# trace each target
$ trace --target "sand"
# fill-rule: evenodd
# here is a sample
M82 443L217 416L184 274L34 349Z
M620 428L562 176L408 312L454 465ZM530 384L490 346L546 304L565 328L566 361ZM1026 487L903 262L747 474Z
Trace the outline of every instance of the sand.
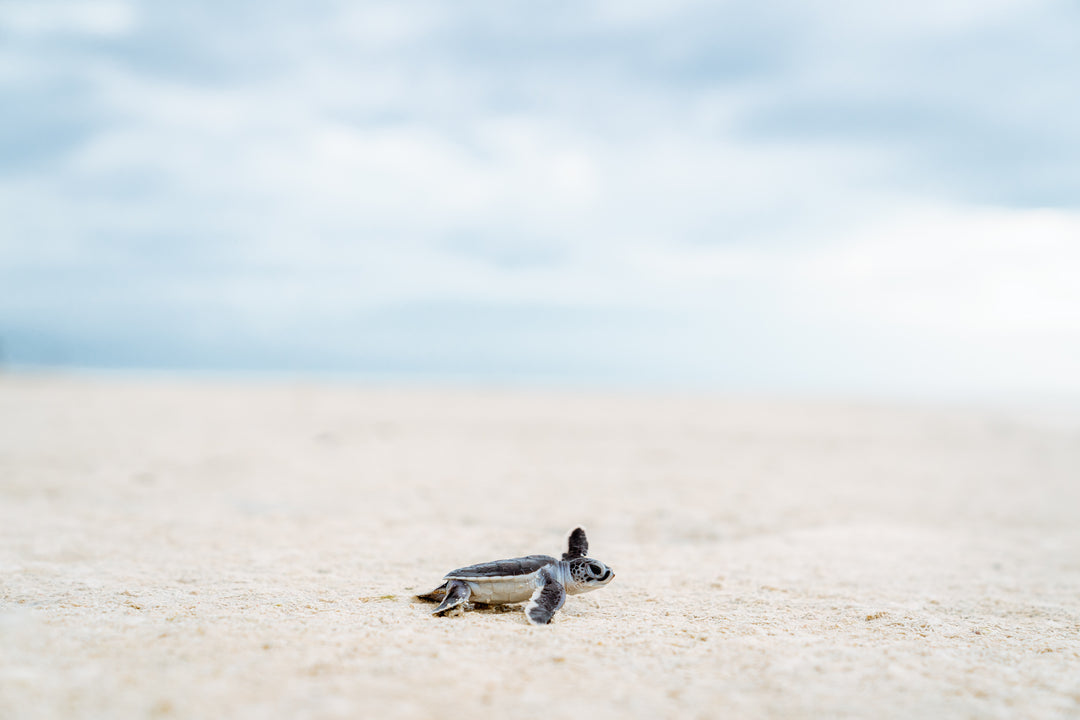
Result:
M185 718L325 717L682 718L1047 718L1080 716L1080 423L1071 414L680 395L370 388L357 386L0 375L0 718L172 717ZM412 595L432 588L451 567L502 557L559 552L567 530L580 523L589 529L593 554L617 570L609 588L570 598L551 626L530 627L519 610L434 618Z

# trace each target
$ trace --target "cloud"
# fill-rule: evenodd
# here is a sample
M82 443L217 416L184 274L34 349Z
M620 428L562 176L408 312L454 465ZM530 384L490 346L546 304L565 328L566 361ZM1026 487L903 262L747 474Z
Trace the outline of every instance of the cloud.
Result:
M732 386L911 388L969 380L963 365L996 357L980 387L1076 386L1064 367L1042 375L1040 358L1076 352L1068 307L1078 300L1063 274L1078 211L1080 106L1069 89L1080 59L1065 30L1076 11L1061 2L917 3L889 9L840 3L687 2L567 3L518 9L477 3L328 3L304 7L254 3L4 4L0 24L13 39L0 50L0 103L13 109L0 136L0 288L0 325L10 353L32 361L202 364L255 362L305 367L496 368L600 375L615 365L643 378L689 378ZM1005 351L1020 338L1030 350L1012 363ZM957 362L938 363L933 348L949 348Z
M52 34L109 37L125 34L134 28L136 17L132 4L118 0L90 0L68 1L46 0L17 0L6 3L0 15L0 27L18 35L39 36Z
M1069 90L1069 72L1080 65L1080 49L1067 30L1080 16L1075 6L1059 2L1024 3L1006 1L988 4L945 3L935 7L919 4L892 9L830 14L840 22L816 24L810 31L816 50L776 87L779 91L746 114L742 130L749 139L843 142L892 153L880 179L896 188L966 204L977 203L1023 207L1077 207L1080 190L1080 129L1080 101Z

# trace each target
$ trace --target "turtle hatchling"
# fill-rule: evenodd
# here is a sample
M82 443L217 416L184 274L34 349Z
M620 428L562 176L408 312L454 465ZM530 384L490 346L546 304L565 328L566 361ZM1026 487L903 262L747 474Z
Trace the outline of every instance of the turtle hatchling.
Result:
M453 570L444 576L445 582L419 599L440 603L431 614L444 616L451 611L464 609L468 602L485 605L500 605L528 601L524 613L531 624L541 625L550 623L554 615L564 604L567 594L580 594L603 587L614 578L614 572L603 562L587 557L588 543L584 529L577 527L568 536L568 547L561 560L545 555L536 555L477 564Z

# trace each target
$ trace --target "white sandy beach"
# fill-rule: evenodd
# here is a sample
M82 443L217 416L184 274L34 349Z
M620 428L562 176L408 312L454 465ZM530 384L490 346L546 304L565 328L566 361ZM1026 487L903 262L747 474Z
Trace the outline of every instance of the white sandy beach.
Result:
M1052 718L1080 716L1080 423L1062 414L680 396L365 388L361 386L0 376L0 718L172 717L187 718L563 718ZM589 528L592 552L618 573L611 587L570 599L550 627L532 627L517 610L435 619L412 595L432 588L446 570L473 562L534 553L556 554L575 523Z

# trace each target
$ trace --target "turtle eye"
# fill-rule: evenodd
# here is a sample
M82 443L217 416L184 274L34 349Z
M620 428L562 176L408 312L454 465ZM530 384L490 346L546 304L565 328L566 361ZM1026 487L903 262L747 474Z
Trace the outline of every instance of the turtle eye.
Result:
M589 573L596 577L600 577L603 573L603 569L600 565L596 564L589 564Z

